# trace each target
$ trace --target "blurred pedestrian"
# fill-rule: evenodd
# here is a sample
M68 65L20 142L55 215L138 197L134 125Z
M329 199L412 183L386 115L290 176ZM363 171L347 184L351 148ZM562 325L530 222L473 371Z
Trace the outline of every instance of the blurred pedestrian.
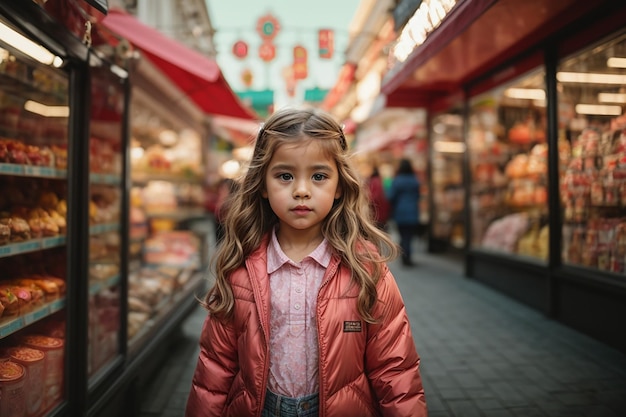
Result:
M346 140L342 129L331 116L318 110L284 109L273 114L259 131L249 168L231 201L224 238L216 253L215 266L216 282L203 300L208 312L200 338L200 352L186 408L186 417L232 416L259 416L426 417L427 412L420 372L420 359L416 350L405 306L395 280L385 263L396 255L396 248L388 235L377 228L368 217L366 195L350 162Z
M381 176L377 167L373 167L372 173L368 179L369 199L371 212L376 225L382 230L386 230L386 226L390 211L390 206L386 196Z
M404 158L400 160L398 168L392 182L388 197L392 210L392 217L396 225L400 238L400 247L402 251L402 263L406 266L413 266L412 253L412 241L418 229L420 214L419 210L420 192L420 183L414 171L411 163L409 159Z
M224 235L224 220L227 214L229 201L235 190L236 186L236 181L230 178L225 178L220 181L217 191L217 194L214 211L214 216L215 236L217 245L221 242Z

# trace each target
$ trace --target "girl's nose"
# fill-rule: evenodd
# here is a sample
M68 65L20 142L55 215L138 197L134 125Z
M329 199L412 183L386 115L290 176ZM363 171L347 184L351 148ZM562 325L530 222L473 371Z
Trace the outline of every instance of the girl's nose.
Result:
M293 196L295 199L308 198L310 197L310 193L309 189L306 184L305 181L297 181L294 185Z

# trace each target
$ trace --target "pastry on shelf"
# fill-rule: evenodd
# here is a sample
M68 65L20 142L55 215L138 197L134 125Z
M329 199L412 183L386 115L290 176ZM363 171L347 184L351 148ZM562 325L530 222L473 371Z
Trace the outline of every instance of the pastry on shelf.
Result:
M0 223L6 225L11 229L11 235L10 242L19 242L29 240L31 239L31 229L27 221L23 218L15 216L5 216L0 218Z

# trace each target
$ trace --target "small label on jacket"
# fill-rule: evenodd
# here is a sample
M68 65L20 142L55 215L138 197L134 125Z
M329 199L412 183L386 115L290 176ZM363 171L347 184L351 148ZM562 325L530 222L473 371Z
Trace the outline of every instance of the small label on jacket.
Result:
M344 321L343 328L343 332L361 332L362 330L362 325L361 321Z

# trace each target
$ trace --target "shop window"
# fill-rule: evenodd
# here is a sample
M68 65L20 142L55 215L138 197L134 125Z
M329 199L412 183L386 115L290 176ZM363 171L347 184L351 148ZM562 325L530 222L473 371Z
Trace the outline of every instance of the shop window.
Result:
M459 108L433 116L431 124L431 163L432 195L433 203L431 217L431 238L439 244L450 246L461 249L465 247L465 223L464 219L465 199L465 192L463 174L465 147L463 132L463 120L462 109Z
M541 262L547 262L549 242L547 191L547 128L546 113L545 72L542 67L504 85L499 86L470 100L468 143L470 178L471 249L510 254Z
M626 241L626 118L623 113L626 100L626 34L621 34L559 62L557 72L560 158L560 191L563 221L562 232L562 259L564 264L582 266L620 274L625 273Z

